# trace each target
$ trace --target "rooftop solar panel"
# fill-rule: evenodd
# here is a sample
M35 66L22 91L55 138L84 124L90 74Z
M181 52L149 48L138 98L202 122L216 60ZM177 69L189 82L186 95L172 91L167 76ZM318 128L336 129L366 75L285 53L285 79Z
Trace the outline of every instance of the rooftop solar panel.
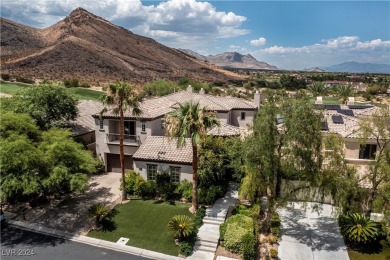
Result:
M338 113L350 116L354 116L354 114L352 110L348 109L341 109L337 110Z
M373 107L372 105L348 105L349 109L365 109Z
M336 110L340 109L340 105L324 105L325 107L325 109L330 110Z
M338 124L342 124L344 123L343 118L342 116L338 115L332 115L332 119L333 123Z

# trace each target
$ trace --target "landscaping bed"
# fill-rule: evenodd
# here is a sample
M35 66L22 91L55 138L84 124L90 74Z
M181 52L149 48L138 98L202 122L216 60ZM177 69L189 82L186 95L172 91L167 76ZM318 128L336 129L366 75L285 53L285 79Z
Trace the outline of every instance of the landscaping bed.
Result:
M180 248L175 244L174 240L167 232L167 225L170 219L176 215L182 215L193 216L189 211L190 204L180 203L172 203L153 200L132 200L129 202L115 207L113 216L102 221L103 228L99 231L91 231L88 236L109 241L116 242L122 237L129 238L127 245L141 248L177 256Z

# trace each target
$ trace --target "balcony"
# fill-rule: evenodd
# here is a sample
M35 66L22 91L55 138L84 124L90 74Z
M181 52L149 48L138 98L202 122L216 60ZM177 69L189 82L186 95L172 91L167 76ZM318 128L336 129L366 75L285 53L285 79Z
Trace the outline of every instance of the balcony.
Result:
M124 137L124 145L138 146L140 145L140 141L138 136L134 135L129 135L125 134ZM109 133L107 134L106 135L106 143L109 144L115 144L119 145L120 143L120 135L115 133Z

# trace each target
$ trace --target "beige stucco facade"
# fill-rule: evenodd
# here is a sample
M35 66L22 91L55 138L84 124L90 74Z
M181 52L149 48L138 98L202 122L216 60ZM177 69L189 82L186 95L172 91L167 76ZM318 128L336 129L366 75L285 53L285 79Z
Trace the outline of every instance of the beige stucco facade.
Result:
M180 183L184 180L188 180L188 181L192 182L192 166L187 164L179 164L168 162L161 162L147 161L143 161L135 160L133 164L134 166L134 170L139 173L145 180L149 179L147 177L147 166L150 165L157 165L157 168L158 172L169 172L170 167L179 167L180 169Z

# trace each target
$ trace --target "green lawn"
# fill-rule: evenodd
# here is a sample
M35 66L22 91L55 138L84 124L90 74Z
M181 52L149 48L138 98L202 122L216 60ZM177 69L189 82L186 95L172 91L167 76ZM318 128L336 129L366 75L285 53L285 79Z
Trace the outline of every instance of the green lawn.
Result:
M16 94L16 92L23 89L27 87L31 87L32 85L25 84L21 83L6 82L0 81L0 92L12 95ZM103 92L88 89L82 88L73 88L75 89L71 89L77 96L80 100L98 100L99 97Z
M381 248L381 252L376 252L363 253L355 251L348 251L348 253L350 260L389 260L390 258L390 245L384 240L381 241L382 248ZM380 251L380 249L378 249L379 251Z
M78 97L81 100L98 100L98 98L104 93L99 91L93 90L92 90L84 88L73 88L74 92Z
M20 83L6 82L0 81L0 92L8 94L13 95L18 91L30 86L32 86L31 85Z
M326 104L340 104L340 101L338 97L330 97L327 96L323 97L323 103ZM310 98L310 99L313 103L315 100L315 98Z
M125 237L130 239L127 245L133 246L176 256L178 255L178 246L175 246L174 239L167 234L167 225L172 216L177 215L186 215L191 216L189 210L190 204L176 203L175 205L171 205L168 203L160 203L153 200L131 200L130 202L116 207L117 213L110 221L104 221L104 228L100 231L91 231L88 236L115 242L117 242L120 237Z

